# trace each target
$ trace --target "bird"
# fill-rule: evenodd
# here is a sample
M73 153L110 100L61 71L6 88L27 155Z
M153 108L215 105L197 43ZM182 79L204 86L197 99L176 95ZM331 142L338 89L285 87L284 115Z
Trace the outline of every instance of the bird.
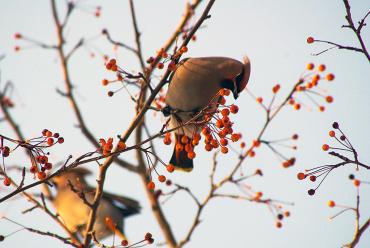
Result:
M52 182L55 186L56 190L56 195L52 198L52 202L55 207L58 214L69 230L73 233L77 233L83 237L85 233L86 226L88 221L91 208L84 202L83 197L87 202L92 203L95 193L95 188L89 186L86 181L85 177L91 174L91 171L84 168L77 167L53 178ZM107 192L103 192L97 212L96 218L93 230L97 239L103 239L111 235L116 234L123 240L127 240L127 239L123 232L124 222L124 218L140 213L140 207L139 201Z
M170 116L168 127L169 129L176 128L175 132L176 143L169 163L174 166L175 169L189 172L194 168L193 157L189 157L186 149L176 149L176 144L183 139L189 140L201 131L202 124L192 123L182 127L178 127L185 123L194 120L204 120L204 115L201 116L200 110L207 108L211 112L217 109L221 96L217 93L222 89L227 89L232 92L234 99L238 98L239 94L246 86L249 80L251 69L250 61L248 57L244 57L243 62L227 57L200 57L198 58L187 58L180 61L169 79L169 84L165 99L166 104L162 111L165 116Z

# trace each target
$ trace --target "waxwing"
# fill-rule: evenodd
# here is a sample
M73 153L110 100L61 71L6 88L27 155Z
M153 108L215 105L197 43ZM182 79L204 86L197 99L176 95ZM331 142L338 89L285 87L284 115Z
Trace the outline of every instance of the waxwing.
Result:
M245 57L243 62L227 57L203 57L201 58L188 58L181 61L172 75L169 81L169 85L165 100L167 105L163 110L164 116L170 116L169 128L175 128L188 122L196 117L199 123L200 118L198 112L208 107L215 110L221 97L217 94L221 88L229 89L236 100L239 94L246 86L249 80L251 67L248 57ZM184 150L177 150L175 145L170 164L174 165L176 169L187 171L193 170L193 159L188 157L188 153ZM190 139L196 133L200 132L202 125L194 123L178 128L175 132L176 143L185 135Z
M90 171L82 168L76 168L54 178L53 181L56 187L56 195L52 200L57 212L69 230L83 236L85 231L90 211L90 207L86 205L78 194L83 193L87 201L91 203L94 199L95 189L88 186L85 177L91 173ZM140 209L139 203L135 200L125 197L105 192L104 192L97 211L97 215L94 228L95 235L97 239L102 239L114 234L118 235L122 239L127 239L123 233L123 218L139 213ZM72 187L79 192L72 191L70 184L74 186Z

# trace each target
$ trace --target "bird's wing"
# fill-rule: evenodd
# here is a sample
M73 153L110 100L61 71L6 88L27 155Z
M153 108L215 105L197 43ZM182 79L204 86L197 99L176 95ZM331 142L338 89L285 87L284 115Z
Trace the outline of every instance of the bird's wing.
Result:
M131 215L138 214L140 211L141 207L138 201L135 200L130 198L106 192L104 192L103 197L104 198L111 202L116 207L120 210L125 217L127 217Z

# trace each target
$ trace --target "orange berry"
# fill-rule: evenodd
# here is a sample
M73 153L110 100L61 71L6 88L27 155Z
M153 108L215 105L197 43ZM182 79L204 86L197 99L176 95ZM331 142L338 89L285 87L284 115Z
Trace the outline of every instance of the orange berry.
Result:
M220 139L220 144L223 146L227 146L228 144L228 140L224 138Z
M359 187L361 183L360 180L356 179L353 181L353 182L356 187Z
M230 106L230 112L234 114L236 114L239 110L238 106L237 106L233 104L233 105Z
M171 140L170 138L165 137L163 140L164 144L166 145L170 145L172 141Z
M14 49L17 53L20 49L20 46L15 46Z
M319 106L319 110L320 112L324 112L325 111L325 107L323 106Z
M301 106L299 103L295 103L294 105L294 109L297 110L298 110L302 107Z
M175 71L176 69L176 63L173 61L171 61L168 65L168 69L171 71Z
M48 131L45 133L46 138L47 137L52 137L52 132Z
M297 178L300 180L302 180L306 178L306 175L303 173L301 172L297 174Z
M253 140L253 146L255 147L259 147L260 145L260 141L258 140Z
M331 201L327 201L329 202L327 203L330 208L336 207L334 206L336 205L334 201L330 200Z
M219 146L219 144L216 139L213 139L210 144L211 144L213 148L218 148Z
M151 183L150 181L147 185L147 188L150 190L154 190L155 188L155 183L151 181Z
M50 138L47 139L47 144L50 146L54 144L54 139L50 137Z
M6 186L10 186L11 182L10 178L6 177L5 177L3 181L4 185Z
M326 75L326 80L330 81L334 80L335 77L334 74L330 73Z
M184 46L180 48L180 52L182 53L186 53L188 50L189 49L185 46Z
M42 171L41 171L37 173L37 176L39 180L42 180L46 178L46 173Z
M306 68L309 70L315 69L314 68L314 64L312 63L308 63L310 64L307 64Z
M321 72L325 71L326 67L324 64L322 64L318 66L318 70Z
M104 86L108 85L109 81L107 79L103 79L102 82L103 87Z
M157 68L159 69L163 69L164 67L164 63L161 62L157 64Z
M119 141L117 145L117 146L119 150L124 150L126 148L126 144L122 141Z
M221 148L221 152L225 154L228 153L228 148L224 146L222 147Z
M233 142L237 142L241 137L241 135L236 133L235 133L231 135L231 139Z
M118 67L115 63L113 66L112 64L111 70L115 72L118 70Z
M179 151L183 151L184 150L184 146L182 144L178 143L176 145L176 150Z
M276 94L279 90L280 89L280 85L278 84L277 84L273 87L272 91L274 91L272 92Z
M167 181L166 180L166 177L163 175L159 175L158 177L158 181L163 182Z
M213 148L211 144L206 144L205 147L206 152L207 151L211 151Z
M330 138L331 137L335 137L335 131L331 130L329 133Z
M289 211L285 211L284 214L285 217L289 217L290 216L290 212Z
M223 97L221 97L219 101L219 102L221 105L225 105L226 101L227 100Z
M189 140L187 136L185 135L183 135L181 139L181 143L183 144L187 144Z
M223 116L228 116L230 112L229 109L225 108L221 110L222 117Z
M175 168L174 165L170 164L166 166L167 171L171 173L173 172Z
M240 145L241 148L245 148L246 145L245 142L242 142Z
M279 220L277 223L276 221L276 226L277 228L281 228L282 226L282 224Z
M258 97L257 96L256 101L261 104L263 102L263 98L262 97Z
M19 33L15 33L14 38L17 39L21 39L22 37L23 36Z
M322 150L327 151L328 151L330 147L328 146L330 145L325 144L322 146Z
M308 37L307 39L307 43L310 44L314 42L314 38L312 37Z
M193 151L189 152L188 151L187 155L189 159L194 159L196 157L196 153Z
M326 100L328 103L332 103L333 101L333 97L332 96L328 96L327 95Z

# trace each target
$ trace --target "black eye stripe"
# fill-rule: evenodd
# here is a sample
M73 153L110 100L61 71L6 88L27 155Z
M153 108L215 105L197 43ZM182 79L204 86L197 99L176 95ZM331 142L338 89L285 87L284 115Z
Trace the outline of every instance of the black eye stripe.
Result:
M225 88L230 90L233 91L234 91L234 84L233 80L228 79L224 79L224 80L220 82L220 84L221 88Z

